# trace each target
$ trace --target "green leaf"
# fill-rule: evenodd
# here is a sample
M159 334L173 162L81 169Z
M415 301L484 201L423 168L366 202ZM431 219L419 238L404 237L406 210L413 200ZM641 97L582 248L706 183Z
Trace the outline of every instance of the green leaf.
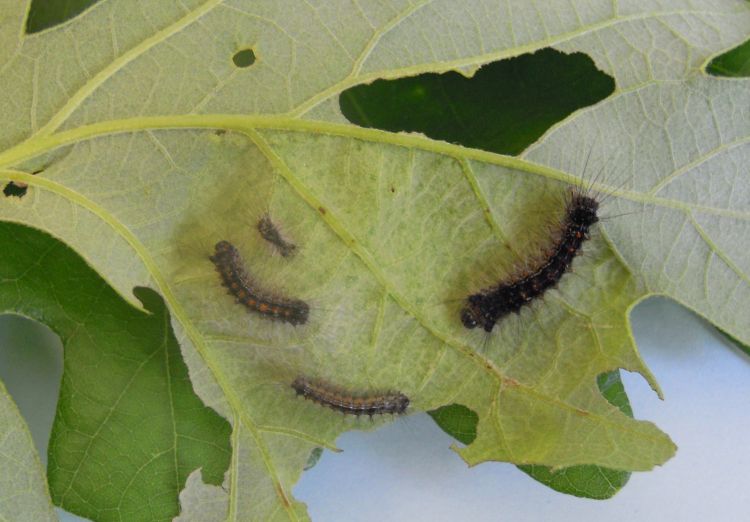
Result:
M64 346L64 371L57 412L50 441L48 475L55 504L94 520L159 520L179 514L177 498L190 472L200 467L205 481L221 485L229 462L229 423L203 405L193 391L162 301L152 290L138 288L135 292L150 313L146 314L129 306L73 252L45 234L19 225L0 222L0 236L6 249L0 261L0 311L12 310L49 324L62 338Z
M206 484L202 479L200 471L196 470L188 476L186 487L180 494L180 503L181 511L179 517L173 518L174 522L226 522L228 513L227 492L225 488Z
M316 465L322 455L323 448L314 448L311 453L307 463L304 468L305 472Z
M477 433L476 430L479 418L475 412L468 408L460 404L450 404L428 412L435 422L446 432L464 444L471 444L476 438Z
M578 496L599 499L610 498L627 483L631 473L591 465L575 466L557 470L545 466L533 465L523 465L518 467L536 480L560 492ZM473 411L460 404L453 404L428 412L442 429L464 444L470 444L476 438L478 417ZM624 413L632 417L632 411L618 372L615 371L598 376L598 386L605 398Z
M624 470L649 470L673 455L673 443L651 423L631 419L601 397L597 375L620 368L639 372L657 387L633 346L626 311L645 296L656 292L678 299L742 340L748 339L746 260L737 238L746 218L744 178L737 172L747 148L749 96L747 82L706 79L701 72L709 58L745 39L750 10L745 2L725 0L697 11L690 1L635 2L615 12L604 2L578 14L564 1L547 2L543 11L524 0L489 11L472 2L404 7L360 4L360 9L269 1L231 3L211 0L141 4L105 2L54 28L29 37L23 34L25 6L11 6L0 27L1 97L0 178L29 186L25 195L0 199L0 218L42 228L75 248L123 297L139 307L131 289L147 285L163 295L197 394L232 423L233 458L226 491L193 478L180 497L194 508L201 498L213 498L213 515L236 519L299 519L307 515L289 493L314 447L332 448L340 432L377 426L340 415L296 398L289 384L297 374L319 376L350 390L397 389L412 398L412 412L460 403L478 414L477 439L459 452L468 463L495 460L551 466L597 465ZM487 63L548 47L568 53L583 52L616 81L613 96L557 125L517 159L415 136L364 129L345 123L337 98L345 89L379 79L458 70L468 75ZM546 224L568 186L606 166L606 174L592 186L608 195L608 213L637 212L604 222L561 288L487 337L462 328L457 318L461 299L482 284L482 272L496 278L549 239ZM254 277L266 287L310 302L310 324L294 328L249 314L226 295L208 258L220 239L235 242ZM255 230L258 217L268 211L300 248L291 261L274 255ZM732 191L701 191L706 173L719 171ZM257 59L248 67L236 67L233 56L249 48Z
M750 39L742 44L731 50L717 57L710 62L707 68L707 72L716 76L739 77L746 77L750 76Z
M45 482L43 468L37 454L29 431L15 404L7 392L4 385L0 381L0 471L0 520L18 520L53 521L57 520Z
M29 9L26 26L26 32L30 34L41 31L59 24L71 19L82 12L87 8L94 4L99 0L32 0Z
M597 70L590 58L580 53L566 55L548 48L535 53L491 63L478 70L473 77L467 78L456 72L428 74L393 80L379 80L369 85L360 85L344 91L341 96L341 110L349 121L358 125L396 132L420 132L429 137L501 154L517 154L540 137L548 128L576 110L600 101L613 92L615 83L611 77Z
M519 468L540 482L558 491L577 496L598 499L605 499L613 497L628 481L631 473L589 465L577 466L556 470L544 466L534 465L526 465ZM600 375L597 382L600 390L606 399L627 415L632 417L633 413L618 371Z

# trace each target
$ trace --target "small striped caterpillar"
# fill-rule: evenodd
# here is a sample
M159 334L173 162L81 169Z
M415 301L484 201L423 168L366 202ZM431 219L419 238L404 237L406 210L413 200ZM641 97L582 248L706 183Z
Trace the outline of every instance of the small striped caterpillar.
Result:
M398 392L391 392L366 395L352 392L331 386L320 381L312 380L299 375L291 384L296 393L319 404L340 412L357 416L364 415L374 416L380 414L404 414L411 400L403 394Z
M297 246L284 238L278 228L268 214L264 214L258 222L257 227L261 237L276 247L276 248L283 257L291 257L295 253Z
M275 296L269 292L259 288L248 274L241 256L237 249L229 241L222 240L215 244L215 253L209 258L214 264L222 279L222 283L235 298L237 302L242 304L250 310L267 317L289 323L293 325L304 324L308 321L309 305L301 300Z

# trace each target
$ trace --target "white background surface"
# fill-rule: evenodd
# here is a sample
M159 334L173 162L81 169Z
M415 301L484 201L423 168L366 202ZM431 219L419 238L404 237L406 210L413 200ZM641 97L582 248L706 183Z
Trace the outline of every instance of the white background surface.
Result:
M667 301L653 299L638 306L633 314L634 332L643 357L662 386L666 399L662 403L639 375L623 374L623 379L637 418L652 420L680 446L677 455L663 467L649 473L635 473L626 487L610 501L593 501L560 494L540 485L508 463L484 463L470 470L449 447L452 441L424 414L403 418L373 433L349 432L337 440L343 454L324 453L318 465L304 474L293 494L306 503L315 522L362 521L604 521L750 521L750 493L747 476L750 469L750 358L721 338L713 329L688 312ZM14 317L0 317L0 375L30 425L34 439L45 462L47 440L52 423L62 365L59 341L48 330ZM82 520L63 513L63 521Z

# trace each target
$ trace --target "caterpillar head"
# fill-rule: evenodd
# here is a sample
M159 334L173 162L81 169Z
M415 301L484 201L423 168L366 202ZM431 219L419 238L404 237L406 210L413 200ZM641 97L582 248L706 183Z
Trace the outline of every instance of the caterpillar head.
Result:
M578 226L589 227L599 221L597 213L599 208L599 202L589 196L578 193L574 193L569 204L569 218L572 223Z
M497 320L491 306L484 302L481 294L470 295L465 306L461 311L461 323L468 329L472 329L480 325L486 332L491 332Z

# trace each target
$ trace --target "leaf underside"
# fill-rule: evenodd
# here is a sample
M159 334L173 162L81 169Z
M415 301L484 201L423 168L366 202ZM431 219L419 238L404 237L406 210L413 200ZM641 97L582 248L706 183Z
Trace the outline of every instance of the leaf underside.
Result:
M710 57L743 41L750 25L750 7L743 1L720 0L697 12L688 1L673 0L656 12L650 2L635 2L615 12L602 3L580 12L563 1L547 2L543 11L518 0L489 11L469 2L345 6L198 0L169 4L98 3L69 22L25 37L27 4L11 5L0 22L3 133L0 137L0 179L27 188L25 193L0 198L0 218L43 229L75 249L124 299L141 308L132 288L148 286L163 296L196 394L232 424L232 457L226 489L218 487L220 464L198 477L195 463L180 469L182 520L305 519L304 507L288 493L316 447L333 448L341 431L377 427L387 418L369 425L295 398L290 382L298 375L317 377L351 390L398 390L412 398L412 412L460 404L476 415L476 439L458 452L469 464L500 459L529 466L536 477L553 485L560 477L539 467L599 466L621 471L650 469L673 455L673 443L651 423L633 420L603 397L596 380L619 368L639 372L657 387L633 346L627 313L641 299L656 292L676 298L746 344L750 339L746 247L748 184L739 167L748 163L750 89L745 81L708 78L700 71ZM573 113L515 158L419 136L361 128L347 122L338 101L345 89L375 80L457 70L469 76L483 64L549 47L565 53L584 52L615 82L614 93L591 108ZM488 335L463 329L456 317L466 294L505 277L546 245L569 186L583 183L604 196L607 215L560 286ZM248 270L266 289L305 300L312 306L309 323L295 328L250 314L226 294L208 257L219 239L235 243ZM268 212L299 248L292 260L279 257L257 233L257 220ZM91 368L79 363L74 387L90 378ZM256 60L239 64L232 57L249 48ZM531 137L575 107L569 108L526 134ZM94 482L98 475L86 472L80 480Z
M534 142L553 124L575 110L596 103L612 93L615 84L612 78L598 70L589 58L580 54L568 55L550 49L489 64L471 78L465 78L457 73L427 74L397 80L383 80L349 89L341 95L342 112L354 124L396 132L420 132L429 137L497 153L517 154ZM631 473L592 466L576 466L552 472L549 467L529 465L520 468L544 484L564 493L593 498L610 498L626 483ZM472 442L476 436L477 414L461 405L443 406L429 413L446 432L465 444ZM632 417L627 398L616 371L601 376L598 380L600 389L609 401ZM518 85L527 87L519 96Z

